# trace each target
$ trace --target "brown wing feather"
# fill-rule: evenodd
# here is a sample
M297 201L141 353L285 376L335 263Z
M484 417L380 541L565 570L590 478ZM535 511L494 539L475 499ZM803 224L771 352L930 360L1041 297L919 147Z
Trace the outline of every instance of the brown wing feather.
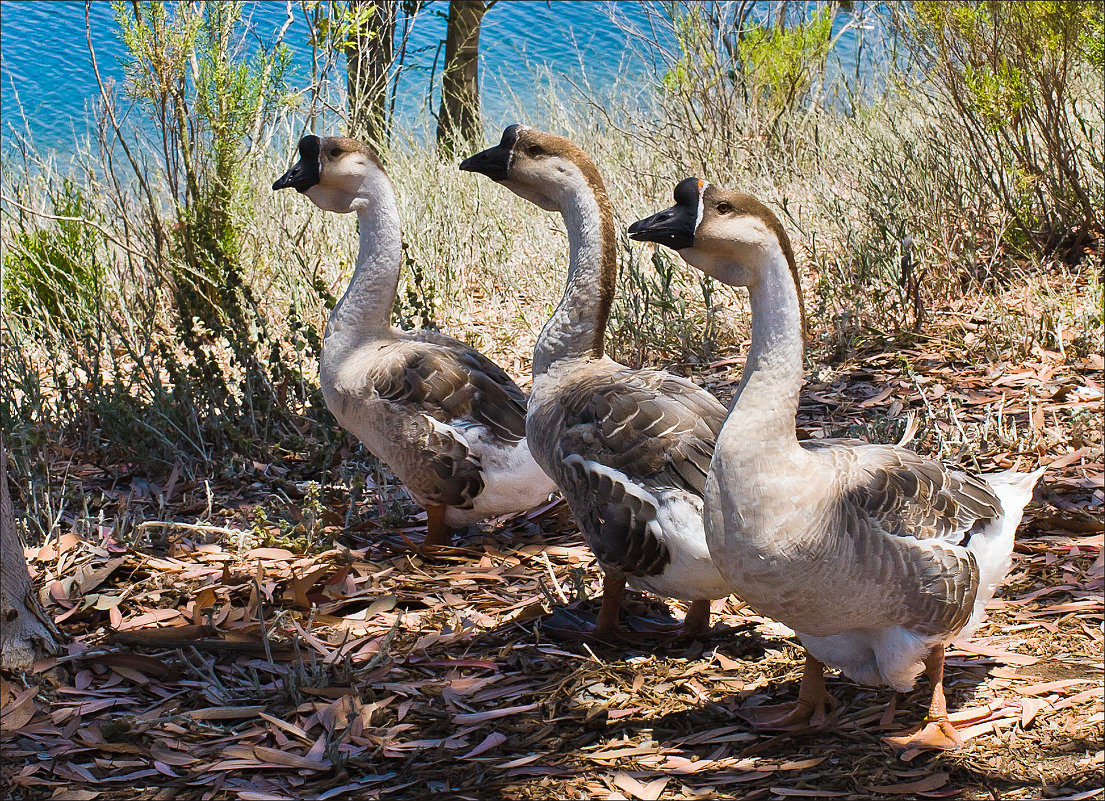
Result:
M389 465L421 503L469 508L485 486L479 460L471 451L463 433L468 427L481 426L505 445L517 443L525 436L526 397L502 369L466 344L434 332L419 331L404 335L382 347L366 365L366 386L357 392L376 396L382 402L374 406L379 430L395 432ZM434 420L447 425L434 426Z
M479 460L473 455L464 439L450 428L434 428L428 417L421 415L405 415L395 435L406 445L399 457L403 465L390 465L403 480L414 497L424 504L435 504L467 509L472 507L475 499L483 490L484 483Z
M834 510L833 529L852 540L856 560L874 573L870 577L876 584L914 589L902 596L905 612L919 631L934 633L958 630L967 622L978 587L978 568L973 554L966 547L972 535L1001 514L1000 503L987 484L965 473L953 470L898 447L870 446L836 451L841 475L847 477Z
M516 443L525 437L526 396L500 367L471 347L452 338L432 332L418 331L397 342L390 359L376 360L370 370L369 378L380 396L395 403L408 404L442 422L457 421L485 426L494 436L506 443Z
M612 374L599 374L574 384L561 400L563 408L563 435L559 441L563 457L575 453L618 470L649 488L681 488L701 496L718 434L726 416L726 409L705 390L691 383L660 372L623 369Z
M595 463L585 461L581 456L574 454L565 459L565 495L580 527L600 564L632 576L658 575L671 560L669 550L656 535L652 524L657 515L657 506L650 496L629 492L624 482L613 480L610 474L594 467Z
M552 413L533 420L531 442L551 454L556 477L592 549L601 563L631 575L657 575L670 562L670 554L656 536L656 503L649 498L652 490L677 489L702 497L716 440L727 410L707 392L692 383L660 372L617 368L575 378L551 407ZM636 493L605 471L587 464L614 469L647 491Z

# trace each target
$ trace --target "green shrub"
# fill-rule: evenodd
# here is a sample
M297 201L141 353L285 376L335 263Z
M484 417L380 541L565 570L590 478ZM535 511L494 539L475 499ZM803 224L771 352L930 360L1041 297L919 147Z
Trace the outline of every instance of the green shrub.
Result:
M6 311L26 315L44 315L60 326L67 327L80 318L83 307L94 294L103 277L102 252L103 236L84 220L96 220L98 215L85 198L80 188L70 179L65 179L50 198L54 220L47 220L45 228L32 227L26 218L6 244L3 275L3 305Z
M911 11L898 13L899 26L913 50L917 66L944 103L942 118L971 154L977 180L992 191L1015 222L1008 243L1042 253L1061 245L1078 252L1093 231L1102 229L1102 202L1105 197L1101 152L1104 141L1100 106L1105 40L1102 5L1095 0L1064 0L1045 2L912 2Z
M174 341L163 342L160 355L168 373L174 405L186 413L176 423L198 442L249 451L261 446L271 427L285 416L281 387L303 385L281 357L281 343L272 337L246 275L251 263L244 246L255 218L248 177L256 163L258 138L283 109L289 51L282 45L245 51L241 3L170 4L156 3L115 4L116 19L127 50L125 91L139 104L163 148L157 156L165 167L155 173L132 158L133 171L148 196L169 195L168 209L155 202L147 204L147 226L157 234L152 241L155 272L166 275L176 313ZM177 342L184 347L185 359L173 352Z

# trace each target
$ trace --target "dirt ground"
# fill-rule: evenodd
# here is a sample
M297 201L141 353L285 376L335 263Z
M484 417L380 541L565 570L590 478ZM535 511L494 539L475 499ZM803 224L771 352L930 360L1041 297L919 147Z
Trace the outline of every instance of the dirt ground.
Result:
M41 663L33 676L3 680L1 783L8 799L100 799L557 798L1101 798L1103 761L1102 357L1039 352L1025 362L972 365L958 362L955 348L931 341L922 349L885 352L814 370L803 392L799 423L804 436L846 435L895 442L910 411L920 422L912 447L929 454L966 442L982 470L1049 465L1018 534L1014 568L974 641L948 655L949 706L968 744L959 752L896 755L879 738L920 720L930 692L924 679L886 715L892 693L829 676L837 704L834 730L781 736L752 731L736 712L740 707L795 698L802 659L791 633L730 599L714 603L714 631L692 643L674 644L647 637L631 645L598 649L550 638L541 623L555 607L594 610L600 575L562 503L468 533L449 555L421 555L407 546L423 534L397 488L355 447L319 487L294 459L186 481L179 471L154 477L58 447L51 468L52 481L74 490L57 513L57 536L27 554L50 611L70 641L65 655ZM678 604L631 593L628 622L683 614ZM739 359L728 359L696 376L723 396L739 377Z

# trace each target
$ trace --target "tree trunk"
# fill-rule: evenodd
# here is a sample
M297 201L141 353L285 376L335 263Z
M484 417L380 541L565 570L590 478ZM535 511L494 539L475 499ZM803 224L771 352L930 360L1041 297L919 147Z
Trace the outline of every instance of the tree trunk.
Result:
M478 51L481 21L488 7L484 0L451 0L449 4L441 100L436 137L439 151L446 156L452 156L456 146L478 143L482 136L480 112Z
M43 611L33 588L20 539L15 526L7 480L7 456L3 441L0 436L0 667L6 670L28 670L36 660L59 651L55 629L52 622Z
M394 38L398 3L378 0L350 0L348 10L354 24L346 50L347 61L348 97L350 113L350 135L357 138L366 138L377 147L386 145L389 134L389 123L387 111L387 88L389 81L389 72L394 56Z

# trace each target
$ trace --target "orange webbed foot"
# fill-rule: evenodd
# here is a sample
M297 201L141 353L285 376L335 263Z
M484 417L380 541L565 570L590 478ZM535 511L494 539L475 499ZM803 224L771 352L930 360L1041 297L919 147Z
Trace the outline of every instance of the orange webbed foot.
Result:
M947 717L935 719L927 719L920 725L894 735L889 735L883 738L886 743L900 752L928 750L954 750L960 748L965 744L963 738Z

